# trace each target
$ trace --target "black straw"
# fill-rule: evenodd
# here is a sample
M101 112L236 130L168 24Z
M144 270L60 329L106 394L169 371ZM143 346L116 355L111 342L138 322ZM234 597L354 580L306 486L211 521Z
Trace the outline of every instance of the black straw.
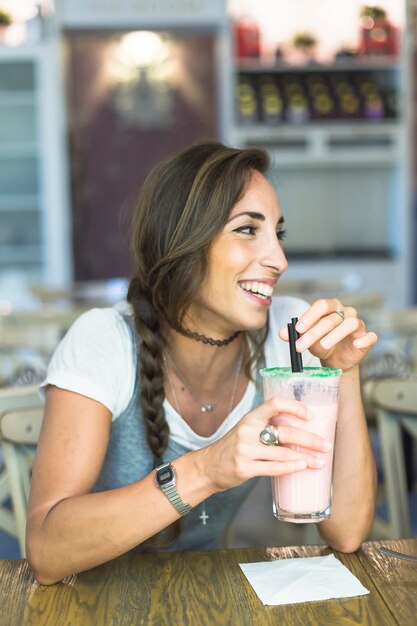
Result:
M288 323L287 325L289 337L290 357L291 361L291 368L294 373L303 371L302 357L301 353L297 352L295 344L296 341L299 337L299 333L296 331L295 326L298 321L297 317L291 319L291 323Z

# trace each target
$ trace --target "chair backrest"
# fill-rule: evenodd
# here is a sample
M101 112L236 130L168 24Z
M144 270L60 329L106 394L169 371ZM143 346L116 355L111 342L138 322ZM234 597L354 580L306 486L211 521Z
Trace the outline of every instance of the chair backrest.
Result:
M11 443L27 445L36 445L38 441L42 423L43 409L41 408L36 409L32 408L22 408L17 410L8 412L7 411L0 414L0 438Z
M410 307L405 309L394 309L382 308L371 311L365 319L367 326L376 332L380 336L402 336L417 335L417 307Z
M0 343L4 352L7 349L31 348L36 350L43 354L50 355L53 351L60 340L68 329L84 310L75 308L67 310L53 310L43 309L31 311L16 311L5 314L0 314Z
M34 310L22 311L0 312L0 387L13 386L32 385L43 380L45 376L48 361L62 338L73 323L85 309L76 308L62 309L45 307Z
M406 465L403 440L403 430L407 431L413 438L417 440L417 377L404 379L391 377L377 380L369 380L364 383L362 389L365 402L373 408L375 413L382 473L382 488L379 492L378 500L380 505L374 520L371 537L375 539L391 539L411 536L410 512L406 474Z
M392 378L377 380L369 380L364 385L363 392L366 399L371 402L377 407L386 410L403 414L417 415L417 377L413 377L408 379L400 379Z
M0 390L0 438L11 443L22 444L35 445L38 440L42 421L43 411L43 404L39 394L38 386L29 386L27 387L19 387Z
M37 443L42 422L43 406L37 386L0 388L0 440L3 458L3 464L0 470L0 528L18 539L21 556L25 556L25 534L27 511L27 505L29 496L31 471L34 455L34 448ZM11 502L11 509L4 504L8 498Z

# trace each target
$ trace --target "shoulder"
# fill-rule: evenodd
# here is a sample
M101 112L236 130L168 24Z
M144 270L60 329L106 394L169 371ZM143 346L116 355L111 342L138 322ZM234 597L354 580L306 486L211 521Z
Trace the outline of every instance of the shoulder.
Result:
M60 345L63 347L76 344L78 347L82 346L83 351L96 355L96 359L102 358L106 359L111 352L113 355L131 353L133 346L133 336L132 331L123 315L118 310L111 308L96 308L83 313L74 323L68 331Z
M114 308L96 308L82 314L73 324L56 349L49 364L47 377L43 385L52 384L91 397L101 402L110 409L114 417L118 416L127 405L133 391L136 367L136 344L134 340L133 330L120 311Z
M85 346L94 346L96 351L104 350L106 353L110 347L105 342L110 342L112 349L117 349L124 350L132 345L133 339L132 328L129 323L129 316L124 317L125 313L115 308L94 308L82 314L72 325L64 338L67 342L78 341L85 342Z
M112 308L94 308L83 313L78 317L70 328L69 333L74 332L81 332L88 329L90 330L96 328L106 332L123 332L122 329L127 324L123 318L123 312L116 307Z

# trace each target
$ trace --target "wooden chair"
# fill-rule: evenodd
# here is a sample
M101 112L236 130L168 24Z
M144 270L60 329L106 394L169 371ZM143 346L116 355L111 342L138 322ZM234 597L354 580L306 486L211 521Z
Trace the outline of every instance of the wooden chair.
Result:
M125 299L128 284L125 278L120 277L106 280L88 281L78 281L65 288L59 289L51 289L40 285L31 287L32 294L40 301L42 305L61 305L81 307L88 309L94 306L103 307L110 306Z
M12 311L5 313L0 313L0 346L3 351L22 348L33 349L49 357L62 337L76 319L84 312L86 308L75 308L61 309L49 307L44 307L39 309L24 311Z
M43 404L40 398L38 386L29 386L4 389L0 391L0 432L1 448L3 456L3 465L0 471L0 528L18 539L21 555L25 556L25 540L27 509L29 493L31 467L33 462L35 447L37 443L41 427L43 412ZM12 510L8 509L4 504L10 497Z
M373 360L380 363L380 354L391 352L395 362L394 367L400 365L399 361L402 360L404 365L415 374L417 375L417 307L411 307L404 309L381 309L373 311L368 311L363 317L368 328L376 332L378 336L378 343L375 349L371 351L365 360L367 364ZM397 377L397 372L393 371L391 377Z
M0 388L7 387L34 385L42 381L45 376L47 364L58 343L72 324L84 310L79 308L63 309L44 307L37 310L0 312Z
M411 528L402 433L402 428L417 440L417 376L406 380L391 378L366 382L363 389L364 399L374 407L381 447L382 465L384 477L384 488L389 517L388 522L377 515L374 523L372 534L375 538L390 538L394 539L408 537L412 534Z

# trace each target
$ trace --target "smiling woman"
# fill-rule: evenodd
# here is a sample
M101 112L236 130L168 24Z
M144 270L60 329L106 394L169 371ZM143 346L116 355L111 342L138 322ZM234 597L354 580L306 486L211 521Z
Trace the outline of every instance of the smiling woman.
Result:
M209 265L207 275L199 295L189 307L189 317L200 320L204 319L208 311L214 309L218 320L222 320L230 326L218 331L226 334L233 326L247 330L256 330L266 325L267 312L272 302L272 292L280 276L287 269L287 261L281 244L284 221L275 191L264 175L255 170L251 175L244 194L233 207L223 230L213 241L208 254ZM200 306L202 298L205 298L205 309Z
M27 530L27 556L37 578L46 585L104 562L130 550L168 549L173 550L207 549L219 546L227 526L258 476L276 476L322 467L321 456L329 444L322 438L299 427L280 426L279 446L264 446L258 436L281 413L291 414L300 424L310 416L303 402L276 397L264 403L256 374L260 366L290 366L286 325L290 318L299 317L297 349L304 352L304 364L334 367L342 369L332 517L319 525L321 535L334 549L354 551L368 533L374 515L375 472L359 391L358 364L376 340L351 307L345 307L337 300L319 300L310 307L303 301L286 297L272 297L274 287L288 265L282 246L284 220L275 190L267 180L268 157L261 149L235 149L214 142L195 145L163 161L150 173L141 189L132 225L132 244L135 270L128 291L128 302L111 309L95 309L81 316L61 342L51 360L45 382L46 404L41 436L33 471Z

